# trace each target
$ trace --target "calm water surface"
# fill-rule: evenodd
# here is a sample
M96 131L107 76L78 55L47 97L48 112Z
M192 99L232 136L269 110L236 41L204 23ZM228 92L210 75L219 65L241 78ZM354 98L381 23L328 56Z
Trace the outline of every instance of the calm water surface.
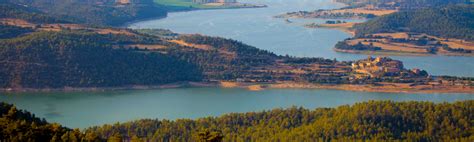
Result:
M293 106L301 106L312 109L319 107L333 107L341 105L371 100L418 101L449 102L474 99L474 94L409 94L354 92L333 90L292 89L273 89L255 92L242 89L214 88L180 88L175 89L141 90L127 91L43 93L22 93L10 94L0 93L0 101L16 104L19 108L28 110L52 122L57 122L72 128L81 128L108 123L121 122L145 118L171 119L184 118L196 118L210 116L218 116L226 113L235 112L261 111L276 108L285 108ZM210 10L175 13L170 14L168 18L148 21L132 24L131 28L165 28L182 33L199 33L236 39L257 47L268 50L282 55L287 54L297 56L336 58L342 60L349 60L365 58L365 55L360 55L336 53L331 49L336 42L349 37L346 33L337 30L323 29L310 29L302 27L303 23L310 22L322 22L326 20L316 19L289 19L295 22L290 24L281 19L274 19L272 16L290 11L337 8L343 6L324 0L252 0L252 2L267 4L270 8L252 9ZM435 74L474 76L474 63L470 57L429 56L431 57L394 57L404 61L408 67L418 67L426 69Z
M332 48L337 42L349 37L349 34L337 30L329 29L309 29L302 26L304 23L315 22L320 23L326 21L322 19L309 19L303 20L289 19L295 23L288 23L281 19L271 18L276 15L292 11L323 9L330 9L342 7L343 5L331 2L331 0L240 0L244 2L266 4L269 8L249 9L241 9L211 10L171 13L168 18L140 22L130 25L131 28L159 28L170 29L176 32L183 33L199 33L207 35L218 36L235 39L258 48L268 50L281 55L289 55L303 57L315 57L336 58L340 60L354 60L364 58L368 55L347 54L334 52ZM467 76L474 77L474 66L473 57L437 56L418 57L402 56L391 56L404 62L407 68L419 68L424 69L435 75L446 75Z
M196 118L210 116L217 116L232 112L243 112L269 110L275 108L285 108L293 106L301 106L312 109L319 107L334 107L336 106L371 100L417 101L450 102L461 100L470 100L474 99L474 94L403 94L381 93L354 92L334 90L296 89L272 89L255 92L244 89L216 88L180 88L178 89L140 90L124 91L91 92L63 93L26 93L8 94L0 95L0 101L5 101L11 103L16 104L18 108L26 109L36 114L37 116L46 118L48 121L55 122L74 128L81 128L108 123L122 122L127 121L145 118L172 119L183 118Z

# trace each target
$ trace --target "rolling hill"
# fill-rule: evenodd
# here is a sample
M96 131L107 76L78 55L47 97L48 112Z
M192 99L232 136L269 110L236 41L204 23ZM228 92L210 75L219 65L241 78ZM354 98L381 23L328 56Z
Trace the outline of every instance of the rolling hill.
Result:
M456 38L470 40L474 40L474 5L451 5L441 8L429 8L410 11L404 11L376 18L362 24L355 26L356 36L363 36L369 34L388 32L404 32L425 33L429 35L447 38Z
M320 108L313 110L301 108L277 109L260 112L236 113L215 117L202 118L197 120L181 119L173 121L168 120L146 119L123 123L110 124L91 127L83 131L63 127L58 124L52 124L35 116L29 112L17 109L12 105L0 102L0 139L11 141L135 141L315 141L351 141L358 140L365 141L369 140L376 141L458 141L465 142L474 140L472 128L473 110L474 101L463 101L451 103L407 102L375 101L369 101L350 106L346 105L335 108Z
M66 20L74 23L78 23L99 26L120 26L128 22L142 19L164 17L167 15L167 7L162 5L155 4L152 0L142 0L138 3L122 4L118 4L111 0L40 0L1 0L3 4L16 9L20 8L24 11L26 9L30 11L34 11L48 15L53 18ZM45 19L41 17L34 16L35 19ZM14 16L18 14L13 14Z
M161 41L157 39L152 39L144 37L134 36L108 34L99 34L91 32L74 31L48 32L37 32L16 38L0 40L0 88L52 88L75 87L112 87L132 85L157 85L167 83L183 81L199 81L201 78L200 70L194 65L168 56L161 53L144 53L135 51L131 48L125 48L124 45L133 44L160 43Z

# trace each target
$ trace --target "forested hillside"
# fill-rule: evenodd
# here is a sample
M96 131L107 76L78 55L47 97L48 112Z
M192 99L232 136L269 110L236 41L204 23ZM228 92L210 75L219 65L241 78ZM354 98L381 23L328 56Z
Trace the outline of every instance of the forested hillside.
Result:
M383 8L391 8L410 9L414 9L430 7L434 7L443 6L451 4L454 4L469 3L470 0L336 0L337 2L341 2L347 4L351 6L361 6L369 4L375 5L376 7Z
M27 33L33 32L33 30L29 28L24 28L13 26L1 25L0 23L0 39L7 38L11 38L19 36L24 34Z
M154 141L191 141L201 132L206 130L222 135L224 141L311 141L318 140L322 141L337 140L349 141L358 140L401 140L424 141L440 141L451 140L470 141L474 140L473 129L474 109L474 101L468 101L449 104L436 104L424 102L406 102L398 103L385 101L379 102L372 101L365 103L359 103L352 106L341 106L337 108L322 108L314 110L309 110L301 108L279 109L255 113L242 113L230 114L215 118L211 117L194 120L187 120L183 119L175 121L161 120L142 120L119 124L99 126L88 129L85 133L93 133L104 139L117 134L124 139L137 138Z
M78 129L74 130L67 128L63 127L59 124L54 123L52 124L47 122L46 120L35 117L35 115L23 110L18 110L15 106L1 102L0 103L0 141L12 141L10 142L18 141L50 141L54 142L59 141L78 141L82 140L91 141L99 140L97 136L88 135L88 136L83 135Z
M0 40L0 88L51 88L74 87L111 87L131 85L155 85L174 82L185 81L197 81L201 80L201 72L196 66L165 55L160 53L142 53L129 48L123 48L124 45L133 44L161 43L161 40L154 38L148 38L140 36L131 36L110 34L104 35L89 32L73 31L64 31L62 32L38 32L17 38Z
M173 43L159 37L164 35L149 35L136 33L130 31L119 34L98 34L92 31L84 30L70 30L63 28L61 32L34 31L32 29L9 26L0 26L0 30L7 31L1 36L13 38L0 40L0 88L11 88L16 89L27 88L36 89L74 87L125 87L131 85L157 85L185 81L195 81L235 79L249 73L251 67L273 65L278 56L274 54L233 40L199 35L192 35L180 36L177 40L189 43L209 47L209 49L201 49ZM107 29L111 31L118 29Z
M434 8L422 9L411 11L404 11L376 18L362 24L355 26L356 32L356 36L363 36L367 34L371 34L385 32L405 32L424 33L435 36L449 38L457 38L461 39L474 40L474 5L453 5L442 8Z
M209 50L195 50L191 52L182 49L180 50L169 50L169 55L179 59L182 59L199 65L202 69L207 74L207 78L215 80L234 80L237 78L244 78L244 75L251 71L251 68L255 67L276 65L275 64L276 55L270 52L253 47L234 40L221 38L198 35L192 35L188 36L182 36L180 37L183 41L195 44L209 45L215 49Z
M111 26L119 26L131 21L148 18L157 17L165 17L167 14L167 10L165 6L158 5L153 2L153 0L140 0L140 3L123 4L123 5L116 4L113 0L0 0L5 3L9 2L8 6L16 8L21 7L37 10L57 19L64 19L72 22L92 25ZM34 16L34 21L45 21L43 17ZM20 17L15 14L8 14L13 17Z
M95 141L100 140L123 141L204 141L208 140L217 141L312 141L316 140L323 141L337 140L348 141L358 140L393 141L401 140L416 141L473 141L474 101L467 101L437 104L426 102L407 102L369 101L371 102L358 103L352 106L347 105L334 108L321 108L310 110L302 108L276 109L269 111L227 114L219 117L211 117L194 120L180 119L175 121L150 119L92 127L82 131L62 127L58 124L51 124L38 118L26 111L18 110L12 105L0 103L0 139L10 141L75 141Z
M0 0L0 18L12 18L21 19L34 23L65 23L66 21L62 19L61 20L48 15L40 11L27 7L10 3L6 2L2 3L2 0Z

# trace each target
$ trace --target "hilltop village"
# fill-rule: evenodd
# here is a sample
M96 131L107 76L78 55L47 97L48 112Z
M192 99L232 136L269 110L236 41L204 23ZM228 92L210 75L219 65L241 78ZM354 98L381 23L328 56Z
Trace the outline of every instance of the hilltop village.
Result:
M380 77L387 76L398 75L401 73L410 74L402 69L404 69L403 64L401 61L390 59L392 58L383 57L379 57L373 58L369 56L367 59L358 61L352 63L352 68L355 73L359 73L358 78L363 77ZM419 75L421 71L417 69L411 71L414 75Z

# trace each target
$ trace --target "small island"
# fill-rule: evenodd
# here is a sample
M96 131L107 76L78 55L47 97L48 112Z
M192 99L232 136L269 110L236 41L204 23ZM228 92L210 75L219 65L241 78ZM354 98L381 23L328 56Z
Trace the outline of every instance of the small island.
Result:
M220 9L239 8L259 8L268 7L265 5L261 4L257 4L241 3L236 0L164 0L162 1L157 1L158 5L159 4L176 7L179 9L189 10L200 9Z
M335 20L328 20L323 24L319 24L315 23L305 24L304 26L308 28L327 28L338 29L345 32L350 34L354 36L355 35L355 31L352 29L355 24L358 24L358 22L348 22L339 20L333 21Z
M275 18L313 18L334 19L369 19L397 12L399 10L392 9L388 9L376 8L370 5L362 7L346 7L338 9L334 9L328 10L324 9L320 9L312 11L304 11L290 12L283 14L275 16Z

